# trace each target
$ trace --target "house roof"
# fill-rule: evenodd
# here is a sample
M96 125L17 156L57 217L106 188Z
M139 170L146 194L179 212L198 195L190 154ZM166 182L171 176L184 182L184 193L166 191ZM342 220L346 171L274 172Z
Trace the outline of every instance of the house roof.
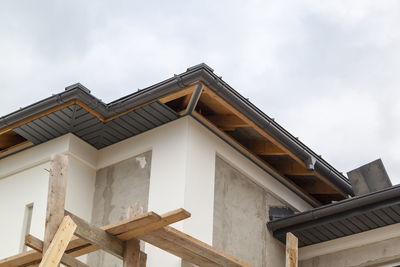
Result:
M0 158L22 149L45 142L68 132L73 133L98 149L102 148L184 116L190 115L288 187L296 192L312 205L317 206L346 198L353 193L349 180L318 155L242 96L214 73L212 69L204 63L189 68L185 72L107 104L92 95L89 90L80 84L70 85L65 91L47 98L0 118Z
M274 237L284 243L286 237L286 233L291 232L299 238L299 246L306 246L362 232L389 225L400 222L400 184L386 189L348 199L300 213L280 219L268 222L267 226L273 233Z

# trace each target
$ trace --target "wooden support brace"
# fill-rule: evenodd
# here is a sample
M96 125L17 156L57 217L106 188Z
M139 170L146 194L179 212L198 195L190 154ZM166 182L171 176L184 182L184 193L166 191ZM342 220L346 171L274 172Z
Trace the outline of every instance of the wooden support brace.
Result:
M65 155L56 155L52 156L50 169L48 195L45 226L44 243L43 249L44 253L45 253L50 244L64 217L64 211L66 191L67 178L68 164L68 157Z
M74 222L69 216L65 216L60 225L59 228L54 236L53 240L51 241L50 245L44 254L41 262L40 263L39 267L52 267L57 266L60 262L63 255L72 237L77 226Z
M289 231L286 236L286 267L298 267L298 238L291 233Z
M75 232L75 235L85 240L95 246L121 259L123 258L123 241L101 229L89 223L75 215L65 210L65 214L68 214L77 225L77 228Z
M140 247L140 242L138 239L134 238L125 242L123 260L123 267L139 267L140 265L140 258L141 254ZM137 204L133 205L135 206L130 206L127 211L127 218L134 217L138 215L143 213L143 207L142 207Z
M25 238L25 244L31 248L41 253L43 252L43 241L31 235L27 235ZM69 267L88 267L90 266L80 261L69 255L64 253L61 258L61 263Z

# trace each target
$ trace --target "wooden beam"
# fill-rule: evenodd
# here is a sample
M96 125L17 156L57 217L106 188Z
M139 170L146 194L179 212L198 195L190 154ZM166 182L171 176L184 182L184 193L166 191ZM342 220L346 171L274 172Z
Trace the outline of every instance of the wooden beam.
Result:
M44 242L43 251L45 254L47 250L64 217L64 211L66 191L67 180L68 164L68 157L65 155L54 155L51 159L49 178L49 182L47 203L46 218L45 227Z
M183 209L178 209L173 211L172 211L162 215L161 220L138 228L121 234L117 236L122 240L129 240L135 237L137 237L171 224L182 220L191 217L190 213Z
M264 130L244 115L233 107L209 88L205 86L204 91L204 92L217 101L234 115L235 115L242 120L247 123L249 127L251 127L256 130L259 134L263 136L273 143L281 149L286 152L294 159L300 164L305 166L305 163L297 156L288 149Z
M0 260L0 267L10 267L23 266L27 266L40 263L42 256L42 254L37 252L33 250L29 250Z
M170 252L174 254L176 250L181 251L180 253L191 255L200 261L204 261L204 259L214 264L209 266L251 266L247 264L229 255L228 255L217 249L178 230L174 228L167 226L143 236L139 237L143 240L152 244L156 246L160 246L164 249L166 249L163 244L163 240L167 240L174 249L174 250L167 249ZM190 258L186 260L192 263L198 264ZM152 238L157 237L159 238Z
M213 115L205 117L208 119L208 120L215 124L218 128L225 129L225 128L232 129L243 127L250 127L248 124L241 119L235 115Z
M44 254L42 260L39 265L39 267L51 267L58 266L65 251L69 242L73 236L75 230L77 226L74 222L69 216L65 216L61 223L59 228L54 236L53 240L51 241L50 245Z
M29 141L24 141L24 142L16 144L17 145L12 146L0 151L0 157L16 151L20 150L29 146L33 145L33 143Z
M267 162L256 155L243 145L224 132L219 129L202 115L195 111L191 115L199 121L204 124L221 138L230 144L235 148L240 151L250 159L256 164L272 175L290 189L298 193L311 204L315 206L320 206L321 204L320 202L310 195L305 191L282 174L276 168L272 166Z
M140 247L140 242L138 239L134 238L125 242L123 257L123 267L139 267L140 265L140 258L141 254ZM143 208L141 205L140 207L137 203L133 206L128 207L127 215L127 219L128 218L134 217L143 213Z
M41 253L43 252L43 241L31 235L27 235L25 238L25 244L31 248ZM88 267L90 266L80 261L69 255L64 253L61 258L61 263L69 267Z
M65 214L69 215L72 219L77 225L77 228L75 232L75 235L85 240L95 246L113 255L122 259L123 257L123 249L124 245L122 241L116 237L97 227L89 223L75 215L65 210Z
M105 226L100 228L114 235L123 234L126 230L130 231L138 228L142 228L147 224L151 224L163 220L164 222L169 222L173 223L181 219L181 220L191 215L186 211L182 209L178 209L178 210L167 213L160 216L151 211L141 215ZM40 262L41 257L41 253L34 251L28 251L17 255L0 260L0 267L21 266L28 266ZM73 237L67 248L67 254L71 256L76 257L95 251L99 249L81 238ZM144 253L140 256L146 257Z
M247 147L254 153L261 156L284 156L289 154L275 145L271 142L267 141L259 141L257 142L252 142L244 145Z
M198 83L194 84L182 89L167 95L160 98L159 101L163 103L166 103L184 96L186 96L193 93L193 91L197 86L197 85L201 83Z
M156 234L150 233L142 236L142 240L174 255L186 261L194 264L198 266L207 267L213 267L218 266L216 263L202 256L196 254L168 240L163 238Z
M286 236L286 267L298 267L298 241L297 237L292 234L293 233L288 232Z

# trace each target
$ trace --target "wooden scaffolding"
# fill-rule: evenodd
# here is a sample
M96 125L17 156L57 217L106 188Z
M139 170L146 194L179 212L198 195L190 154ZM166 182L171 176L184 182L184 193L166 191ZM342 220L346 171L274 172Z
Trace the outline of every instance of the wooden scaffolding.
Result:
M145 267L147 255L139 249L141 240L179 257L188 262L200 266L251 266L239 260L168 225L189 218L191 214L182 208L160 215L152 211L143 213L143 209L137 206L130 207L127 212L127 219L98 228L64 209L65 204L68 158L64 155L57 155L52 157L50 171L45 228L45 232L43 241L29 234L25 238L25 245L34 249L0 260L0 267L29 266L50 267L57 266L61 263L70 267L88 267L88 265L75 258L98 250L102 250L121 259L124 267ZM297 266L297 241L294 236L289 243L295 242L294 249L287 249L287 263L296 261L296 264L286 266Z

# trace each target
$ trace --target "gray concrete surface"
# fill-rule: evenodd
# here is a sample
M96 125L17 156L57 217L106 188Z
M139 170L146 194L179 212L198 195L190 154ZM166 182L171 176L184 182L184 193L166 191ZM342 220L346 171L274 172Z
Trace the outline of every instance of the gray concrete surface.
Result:
M319 256L299 263L299 267L345 267L384 266L396 266L400 265L400 238L394 238L364 246L349 249L330 254Z
M361 195L381 190L392 186L392 184L381 159L376 160L364 165L347 173L353 188L355 195Z
M285 206L274 197L233 167L217 156L216 161L215 184L214 215L213 240L213 246L242 260L255 267L276 266L284 266L285 262L285 248L280 242L273 238L272 234L268 230L266 226L269 216L268 214L269 206Z
M125 218L128 206L138 203L143 206L145 212L147 211L148 205L149 186L151 166L151 151L149 151L126 160L99 170L96 175L95 191L92 218L92 223L98 226L104 225L121 220ZM122 266L122 261L106 253L100 251L92 253L88 256L88 263L90 266L103 267L113 267Z

